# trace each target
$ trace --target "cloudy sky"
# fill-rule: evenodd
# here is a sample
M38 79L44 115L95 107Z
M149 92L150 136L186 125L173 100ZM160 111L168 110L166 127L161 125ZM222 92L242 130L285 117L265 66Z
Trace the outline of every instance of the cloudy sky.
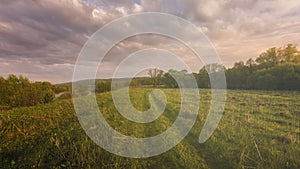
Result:
M210 40L218 53L224 65L230 67L237 61L244 60L257 57L262 51L275 46L279 47L289 43L300 44L300 0L294 0L13 0L0 0L0 76L6 76L10 74L21 74L35 81L50 81L54 83L71 81L76 60L81 49L88 39L96 31L106 24L123 16L144 12L161 12L173 14L183 18L191 22L201 29ZM191 51L179 42L173 39L156 35L141 35L136 37L132 37L117 44L106 56L101 66L102 72L98 75L105 77L106 73L113 71L120 61L131 53L142 49L153 48L159 48L168 50L182 57L185 62L190 65L193 71L198 71L202 66L200 61L195 60Z

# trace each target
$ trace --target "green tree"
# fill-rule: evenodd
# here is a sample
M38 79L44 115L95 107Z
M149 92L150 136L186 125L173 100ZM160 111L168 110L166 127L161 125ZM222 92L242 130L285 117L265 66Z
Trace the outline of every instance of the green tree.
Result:
M226 72L227 84L229 88L236 89L248 88L247 79L247 78L250 73L250 69L241 61L236 63L235 64L233 68L227 70Z
M132 79L130 85L132 87L141 87L142 82L141 84L141 78L137 77L136 77Z
M111 91L111 80L101 80L96 83L95 92L97 93L101 93Z
M26 106L32 106L34 105L48 103L54 100L55 96L55 94L53 90L53 86L51 83L47 82L41 82L31 83L28 78L21 76L18 77L14 75L9 75L6 79L2 78L0 78L0 96L1 98L0 105L6 106L10 108Z
M256 62L264 68L268 68L273 66L279 63L281 57L279 53L281 53L280 50L279 50L275 47L268 49L267 51L262 53L256 60Z
M164 73L163 71L156 68L152 69L150 69L148 70L148 74L150 77L151 78L153 87L156 88L158 84L159 85L161 81L161 79Z
M280 56L281 62L292 62L297 63L299 60L299 51L297 49L296 45L291 44L287 44L289 45L282 47L284 48L280 48Z
M210 86L210 82L208 73L205 67L204 67L200 69L198 75L196 75L196 77L197 83L199 88L209 88Z
M246 62L246 66L248 66L250 71L250 74L252 74L254 70L255 62L252 58L248 59Z
M162 81L165 86L165 87L170 88L178 88L178 85L176 81L172 76L172 74L175 74L176 72L176 70L171 69L166 73L164 75Z

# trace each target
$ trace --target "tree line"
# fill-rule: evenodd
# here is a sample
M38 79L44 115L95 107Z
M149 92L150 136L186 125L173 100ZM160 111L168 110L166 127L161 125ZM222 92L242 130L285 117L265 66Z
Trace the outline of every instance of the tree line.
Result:
M246 89L269 90L300 90L300 64L290 63L284 63L265 69L259 69L258 65L253 67L253 71L249 70L250 68L246 65L241 64L237 65L232 69L226 72L227 82L228 88L233 89Z
M254 60L250 58L245 63L241 61L234 64L233 68L226 70L226 75L228 88L233 89L246 89L269 90L300 90L300 52L295 45L291 44L287 45L279 48L273 47L262 53Z
M186 87L194 87L193 84L188 84L192 78L196 80L198 88L211 88L210 77L212 73L216 78L221 71L225 72L227 87L229 89L238 89L261 90L300 90L300 53L296 46L297 45L289 44L280 48L273 47L260 54L255 60L251 58L244 63L243 61L236 62L232 68L226 68L222 65L214 64L207 65L200 69L198 73L189 73L185 70L174 70L172 69L167 72L164 72L158 69L149 69L147 73L149 77L136 77L131 80L130 87L151 87L155 88L157 87L176 88L180 85ZM111 90L112 79L100 80L96 80L95 89L96 93L110 92ZM123 79L118 79L116 84L120 87L124 87L128 86L126 77ZM179 85L173 77L174 75L180 81L185 83Z
M223 65L213 64L207 65L200 69L198 73L189 73L185 70L169 70L168 72L164 72L158 69L149 69L148 73L149 77L136 77L131 80L130 87L155 87L178 88L180 85L186 87L193 87L193 84L188 84L191 78L195 79L199 88L211 88L210 80L210 76L213 72L216 76L220 70L225 72L227 85L227 89L276 90L300 90L300 52L295 45L289 44L280 48L273 47L260 54L255 60L251 58L245 62L241 61L235 63L233 67L226 69ZM67 92L66 98L71 98L71 84L59 85L53 85L48 82L31 82L26 78L22 76L9 75L7 78L0 77L0 109L8 109L16 107L31 106L52 102L55 98L55 93ZM95 86L95 92L98 93L107 92L111 90L111 79L105 80L97 80ZM127 86L126 79L123 85L122 79L119 79L118 85ZM174 76L182 82L186 84L178 84L174 78Z
M172 76L172 75L181 78L188 78L193 75L196 80L198 87L201 88L210 88L211 86L209 77L211 73L217 73L221 70L225 72L227 85L227 89L236 89L269 90L300 90L300 52L295 45L291 44L278 48L274 47L269 49L262 53L254 60L252 58L248 59L245 63L242 61L235 63L233 67L227 69L221 65L213 64L207 65L200 69L199 73L189 73L184 70L179 71L177 70L170 70L161 76L157 76L152 82L156 82L152 86L162 85L168 88L178 88L178 84ZM150 76L150 80L154 77Z

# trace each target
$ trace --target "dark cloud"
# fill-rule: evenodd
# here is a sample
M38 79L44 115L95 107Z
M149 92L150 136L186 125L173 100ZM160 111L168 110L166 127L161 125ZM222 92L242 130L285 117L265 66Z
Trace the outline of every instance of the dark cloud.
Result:
M73 56L75 52L78 52L86 40L85 35L91 34L101 26L101 24L94 21L91 14L92 8L87 7L76 1L59 1L55 2L49 1L41 1L24 0L20 1L7 2L1 5L0 10L0 36L2 42L0 48L3 50L9 50L16 53L16 55L27 57L39 58L41 61L46 60L50 57L58 57L50 59L53 60L53 64L57 63L61 58ZM69 53L64 52L71 47L73 49ZM2 58L8 55L0 55Z
M268 0L264 1L254 0L180 0L130 0L126 1L110 0L1 0L0 5L0 76L6 75L10 73L22 73L35 80L48 79L54 82L70 81L72 76L72 67L83 45L93 33L104 25L115 19L132 13L156 11L170 13L187 19L203 30L207 37L212 41L226 66L231 66L236 60L245 60L250 57L256 57L259 53L267 48L292 43L300 44L300 4L299 0ZM150 47L155 47L170 50L183 58L197 69L197 65L191 54L183 45L171 39L165 37L144 35L130 38L118 44L105 58L103 70L111 72L118 63L127 55L135 51Z

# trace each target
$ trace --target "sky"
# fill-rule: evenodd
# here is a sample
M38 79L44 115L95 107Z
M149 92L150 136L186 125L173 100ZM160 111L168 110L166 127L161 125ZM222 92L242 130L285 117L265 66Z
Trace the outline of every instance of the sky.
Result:
M258 57L260 53L271 47L279 47L291 43L300 45L300 0L294 0L168 0L13 0L0 0L0 76L6 76L10 74L23 75L34 81L49 81L55 83L68 82L72 80L74 65L81 49L94 32L116 19L132 14L136 14L144 12L159 12L172 14L184 18L197 26L209 39L219 55L222 62L226 67L231 67L236 62ZM157 35L142 35L126 39L114 46L101 63L98 78L109 78L108 74L115 70L116 66L127 56L136 51L149 48L158 48L168 50L179 56L196 72L202 67L201 61L195 59L193 52L181 43L173 39Z

